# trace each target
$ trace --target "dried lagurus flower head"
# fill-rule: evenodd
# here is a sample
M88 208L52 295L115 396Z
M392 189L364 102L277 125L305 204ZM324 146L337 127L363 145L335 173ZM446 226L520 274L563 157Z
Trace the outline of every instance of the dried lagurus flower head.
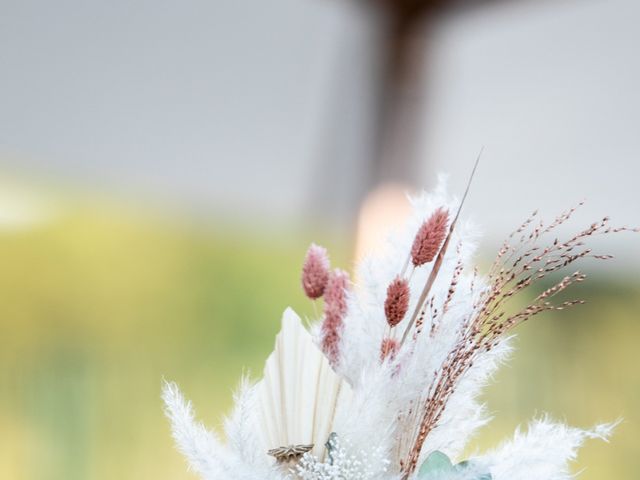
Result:
M410 293L408 281L398 276L389 286L387 290L387 295L384 306L385 316L390 327L394 327L400 323L406 314L409 306L409 301Z
M306 295L312 299L317 299L323 295L329 279L330 269L330 263L326 249L315 244L311 244L306 254L302 272L302 285Z
M340 269L335 269L330 275L325 291L324 301L325 300L324 310L325 316L322 326L322 348L325 353L333 365L336 365L339 357L339 343L342 332L343 320L347 312L347 301L346 296L349 286L349 274Z
M381 342L380 356L381 362L389 358L393 360L398 350L399 346L398 341L394 339L390 338L386 338Z
M449 215L447 210L443 208L439 208L424 222L418 231L414 240L411 251L411 258L414 268L433 261L439 250L447 234L447 227L449 219Z

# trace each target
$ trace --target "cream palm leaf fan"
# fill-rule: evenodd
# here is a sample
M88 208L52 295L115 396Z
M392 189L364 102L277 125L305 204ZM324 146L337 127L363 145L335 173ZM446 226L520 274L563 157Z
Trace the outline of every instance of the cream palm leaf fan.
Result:
M324 445L333 429L336 412L339 406L351 398L351 390L348 384L334 372L326 357L315 344L311 335L303 326L299 317L292 309L287 309L283 314L281 330L276 338L275 349L266 361L263 378L257 385L260 425L263 444L269 449L285 449L296 446L313 445L312 452L318 459L324 459L326 453Z

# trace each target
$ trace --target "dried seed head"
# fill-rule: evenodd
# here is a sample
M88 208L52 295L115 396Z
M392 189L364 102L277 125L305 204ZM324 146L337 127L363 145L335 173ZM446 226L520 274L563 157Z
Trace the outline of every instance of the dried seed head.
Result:
M340 348L340 343L341 335L336 331L330 331L328 332L323 330L323 334L321 346L323 352L328 359L331 365L335 368L338 364L339 360Z
M390 338L385 338L382 342L381 346L380 357L381 362L388 358L392 360L394 359L397 353L399 346L397 340Z
M347 272L336 268L330 273L324 294L325 305L324 309L326 314L335 314L339 317L343 318L347 311L347 303L346 294L349 289L349 276Z
M449 214L447 210L443 208L438 208L422 225L418 231L414 240L411 251L412 264L417 267L429 262L433 261L446 237L449 218Z
M326 249L315 244L311 244L306 254L302 271L302 285L306 295L312 299L317 299L323 295L329 279L329 273L330 263Z
M394 327L400 323L406 314L409 306L410 291L408 281L398 276L389 286L387 290L387 295L384 306L385 316L390 327Z
M337 365L339 357L339 347L343 326L343 321L347 311L347 292L349 288L349 277L347 273L339 269L335 269L329 276L328 284L326 285L324 298L325 302L324 307L325 317L322 326L322 349L329 359L333 366Z

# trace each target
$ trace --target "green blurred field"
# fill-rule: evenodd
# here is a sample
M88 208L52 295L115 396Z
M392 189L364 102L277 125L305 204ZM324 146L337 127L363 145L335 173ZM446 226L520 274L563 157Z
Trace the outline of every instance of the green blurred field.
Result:
M0 478L16 480L88 480L194 479L173 447L159 398L162 377L176 380L193 401L202 420L216 427L230 403L231 392L244 369L259 373L273 343L281 312L289 304L304 316L313 310L299 290L299 266L309 240L328 241L311 234L267 234L213 225L208 227L136 213L102 204L78 203L49 222L31 229L0 233ZM622 417L626 418L610 445L591 443L584 451L576 468L586 468L581 479L637 478L640 466L635 444L640 432L640 375L637 368L639 286L602 278L581 289L580 295L589 299L589 305L561 315L544 317L520 329L519 348L512 363L501 371L486 397L497 419L473 444L482 448L510 435L514 427L534 415L547 412L581 426ZM348 267L346 246L332 245L339 264ZM611 279L616 268L609 266Z

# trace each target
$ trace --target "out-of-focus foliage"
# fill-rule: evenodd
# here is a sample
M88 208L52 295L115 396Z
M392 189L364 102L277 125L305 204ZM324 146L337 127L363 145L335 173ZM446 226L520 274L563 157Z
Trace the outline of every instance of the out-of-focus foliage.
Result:
M581 450L575 471L584 469L579 478L586 480L614 478L635 478L640 468L640 458L635 454L640 433L640 372L637 367L639 358L637 342L640 337L640 285L624 275L614 278L613 273L623 271L618 258L607 265L606 271L594 271L586 283L576 288L568 295L588 300L585 305L552 314L546 314L522 326L517 332L519 337L512 360L500 370L486 397L495 419L477 444L490 445L500 441L516 425L523 423L527 417L548 413L556 418L566 419L568 424L582 427L622 419L616 428L609 444L598 441L588 441Z
M281 313L289 303L306 313L313 311L299 291L299 266L307 246L295 241L270 239L263 235L229 235L214 228L206 229L182 223L164 223L110 209L87 207L31 229L7 232L0 234L0 296L0 479L89 479L188 478L182 459L173 452L159 397L162 376L177 380L198 403L199 411L213 424L230 402L231 391L245 367L258 374L273 342Z
M173 447L159 397L162 377L178 381L195 404L203 420L214 427L231 402L231 392L243 371L249 369L257 377L272 346L282 310L289 304L304 316L314 311L300 290L300 266L311 235L271 236L253 231L198 226L179 221L169 222L90 204L41 225L0 234L0 478L22 480L193 479ZM584 450L579 466L589 466L581 479L630 478L640 469L640 459L633 453L640 430L640 376L634 363L639 329L636 319L640 306L638 289L623 282L593 282L579 293L590 300L589 305L560 315L543 317L520 329L521 341L512 363L501 371L486 397L497 418L475 445L485 447L509 435L515 425L545 410L580 426L625 417L611 445L592 443ZM343 255L335 263L348 267Z

